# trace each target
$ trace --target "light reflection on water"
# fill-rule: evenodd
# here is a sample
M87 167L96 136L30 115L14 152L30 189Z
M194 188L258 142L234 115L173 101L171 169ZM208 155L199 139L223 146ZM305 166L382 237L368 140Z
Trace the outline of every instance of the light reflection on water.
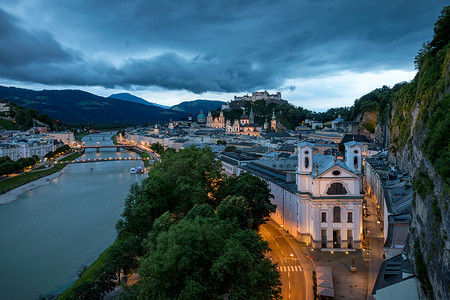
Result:
M122 211L124 200L132 183L140 181L143 175L129 173L129 169L144 164L140 161L113 161L109 162L93 163L93 171L89 163L69 165L63 169L61 176L52 180L49 184L23 194L15 201L0 207L0 299L36 299L38 295L56 294L68 287L78 278L77 274L83 265L88 265L94 261L102 251L114 241L116 234L114 226ZM80 159L104 157L135 157L139 154L122 150L118 152L114 149L102 149L100 153L90 148ZM105 135L105 142L101 135L90 140L86 136L83 140L87 145L97 143L107 145L111 144L110 135Z

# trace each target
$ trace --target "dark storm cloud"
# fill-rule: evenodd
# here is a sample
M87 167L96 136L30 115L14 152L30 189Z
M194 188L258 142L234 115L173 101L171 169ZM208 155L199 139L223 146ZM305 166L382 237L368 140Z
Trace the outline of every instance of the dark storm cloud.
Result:
M62 63L74 60L74 55L63 48L48 32L27 30L19 26L19 21L13 16L0 9L0 67L5 69L10 68L21 68L34 63L40 64L55 63Z
M19 26L19 20L0 10L0 22L6 23L0 27L0 37L6 37L17 51L4 51L4 43L0 40L0 75L6 78L49 84L98 85L109 87L134 87L157 86L172 90L183 89L197 93L209 91L236 92L263 88L274 89L283 87L284 79L315 76L346 70L361 72L373 70L410 68L414 56L421 44L432 37L432 27L443 5L440 1L271 1L215 1L207 0L187 1L183 0L163 1L71 1L62 6L60 1L50 0L35 2L32 7L18 5L23 11L40 9L40 14L27 16L27 22L39 22L43 14L42 23L47 31L26 30ZM95 58L98 51L116 59L116 64ZM48 32L57 36L57 42Z

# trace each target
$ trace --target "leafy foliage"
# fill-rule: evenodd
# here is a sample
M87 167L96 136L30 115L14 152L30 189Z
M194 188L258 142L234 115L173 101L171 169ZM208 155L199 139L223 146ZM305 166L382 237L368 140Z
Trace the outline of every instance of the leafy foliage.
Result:
M246 205L237 205L245 209L247 215L250 228L255 230L269 218L270 214L276 211L276 205L272 204L269 200L274 197L270 193L270 191L265 182L257 177L245 172L236 177L228 177L224 185L227 194L231 196L243 196Z
M118 232L125 231L144 237L150 230L154 220L167 211L174 213L185 215L195 204L213 203L216 193L217 195L216 186L221 177L221 169L220 162L215 160L213 152L209 149L199 149L194 147L190 147L175 153L169 152L165 152L161 161L156 163L149 173L148 178L144 179L140 184L133 185L125 202L125 207L121 219L117 225Z
M263 255L269 248L258 234L249 230L237 230L232 223L220 220L216 217L206 218L199 216L195 219L187 218L174 225L168 231L158 234L156 250L149 253L147 257L142 259L140 271L142 282L140 297L144 299L224 299L225 294L230 299L280 299L281 282L273 264ZM259 251L254 251L255 247Z

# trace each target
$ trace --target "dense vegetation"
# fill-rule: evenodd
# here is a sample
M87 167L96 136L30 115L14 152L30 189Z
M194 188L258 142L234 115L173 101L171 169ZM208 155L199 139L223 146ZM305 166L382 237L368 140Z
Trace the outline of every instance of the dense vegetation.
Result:
M200 149L192 147L177 152L169 151L160 152L162 157L149 172L148 178L132 186L126 199L122 217L117 224L118 237L114 245L110 247L94 265L88 268L76 284L62 295L61 299L100 299L115 286L121 274L128 274L137 271L141 277L140 283L122 292L123 298L136 299L222 299L280 299L280 278L275 266L264 254L270 249L255 230L267 219L270 213L275 211L275 206L271 203L269 190L263 181L247 173L235 178L222 178L221 165L210 149Z
M5 175L23 171L23 170L27 168L35 165L39 163L41 159L36 155L31 156L33 157L25 158L20 158L16 161L12 161L8 156L0 157L0 175Z
M47 115L43 114L32 108L27 109L12 102L10 104L10 110L9 115L14 118L15 122L19 127L19 129L23 130L27 130L33 127L35 123L35 119L47 125L50 130L56 130L58 125L63 125L57 122Z
M424 43L415 60L415 64L418 71L415 77L410 83L403 85L393 98L390 129L391 136L390 147L391 153L406 160L413 168L414 173L413 186L415 192L414 196L409 238L408 251L414 259L415 270L423 292L427 299L448 299L448 218L450 171L450 136L448 128L450 127L450 96L449 92L450 80L449 72L450 62L450 7L446 7L435 24L433 37L432 41ZM414 160L422 154L435 168L430 168L427 162Z
M419 71L413 81L402 86L395 96L395 104L392 127L392 151L402 148L406 144L410 145L412 141L411 126L415 135L423 130L427 134L421 146L426 156L432 163L447 185L450 177L450 133L448 129L450 125L450 96L446 90L450 83L448 68L450 64L450 35L448 35L448 27L450 23L450 7L446 7L435 26L433 40L425 44L416 57L416 66ZM416 123L412 122L414 109L417 114Z
M191 115L193 119L196 119L201 110L205 115L206 116L209 110L215 110L219 108L224 104L226 104L226 102L214 100L196 100L192 101L185 101L171 107L171 109L177 111L184 112Z
M51 159L55 157L56 156L64 154L71 150L71 147L68 145L64 145L62 146L57 148L54 152L52 151L48 152L44 157L48 159Z

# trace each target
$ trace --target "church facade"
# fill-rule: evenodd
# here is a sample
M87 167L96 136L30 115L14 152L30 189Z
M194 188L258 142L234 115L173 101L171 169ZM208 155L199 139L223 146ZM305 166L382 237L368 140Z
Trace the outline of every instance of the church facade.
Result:
M212 116L212 112L210 111L209 110L206 120L206 127L211 128L225 128L225 118L223 112L224 111L221 111L219 117L215 118Z
M265 169L258 165L257 161L253 162L242 168L242 170L252 173L266 181L273 197L272 202L277 205L277 211L270 216L280 225L300 241L311 244L313 248L333 250L334 249L348 250L361 248L363 189L361 174L362 170L361 163L362 158L361 154L362 144L353 141L345 144L346 156L344 160L338 160L334 155L325 155L315 152L314 144L306 143L298 143L298 160L295 175L295 179L289 174L278 173L272 169Z

